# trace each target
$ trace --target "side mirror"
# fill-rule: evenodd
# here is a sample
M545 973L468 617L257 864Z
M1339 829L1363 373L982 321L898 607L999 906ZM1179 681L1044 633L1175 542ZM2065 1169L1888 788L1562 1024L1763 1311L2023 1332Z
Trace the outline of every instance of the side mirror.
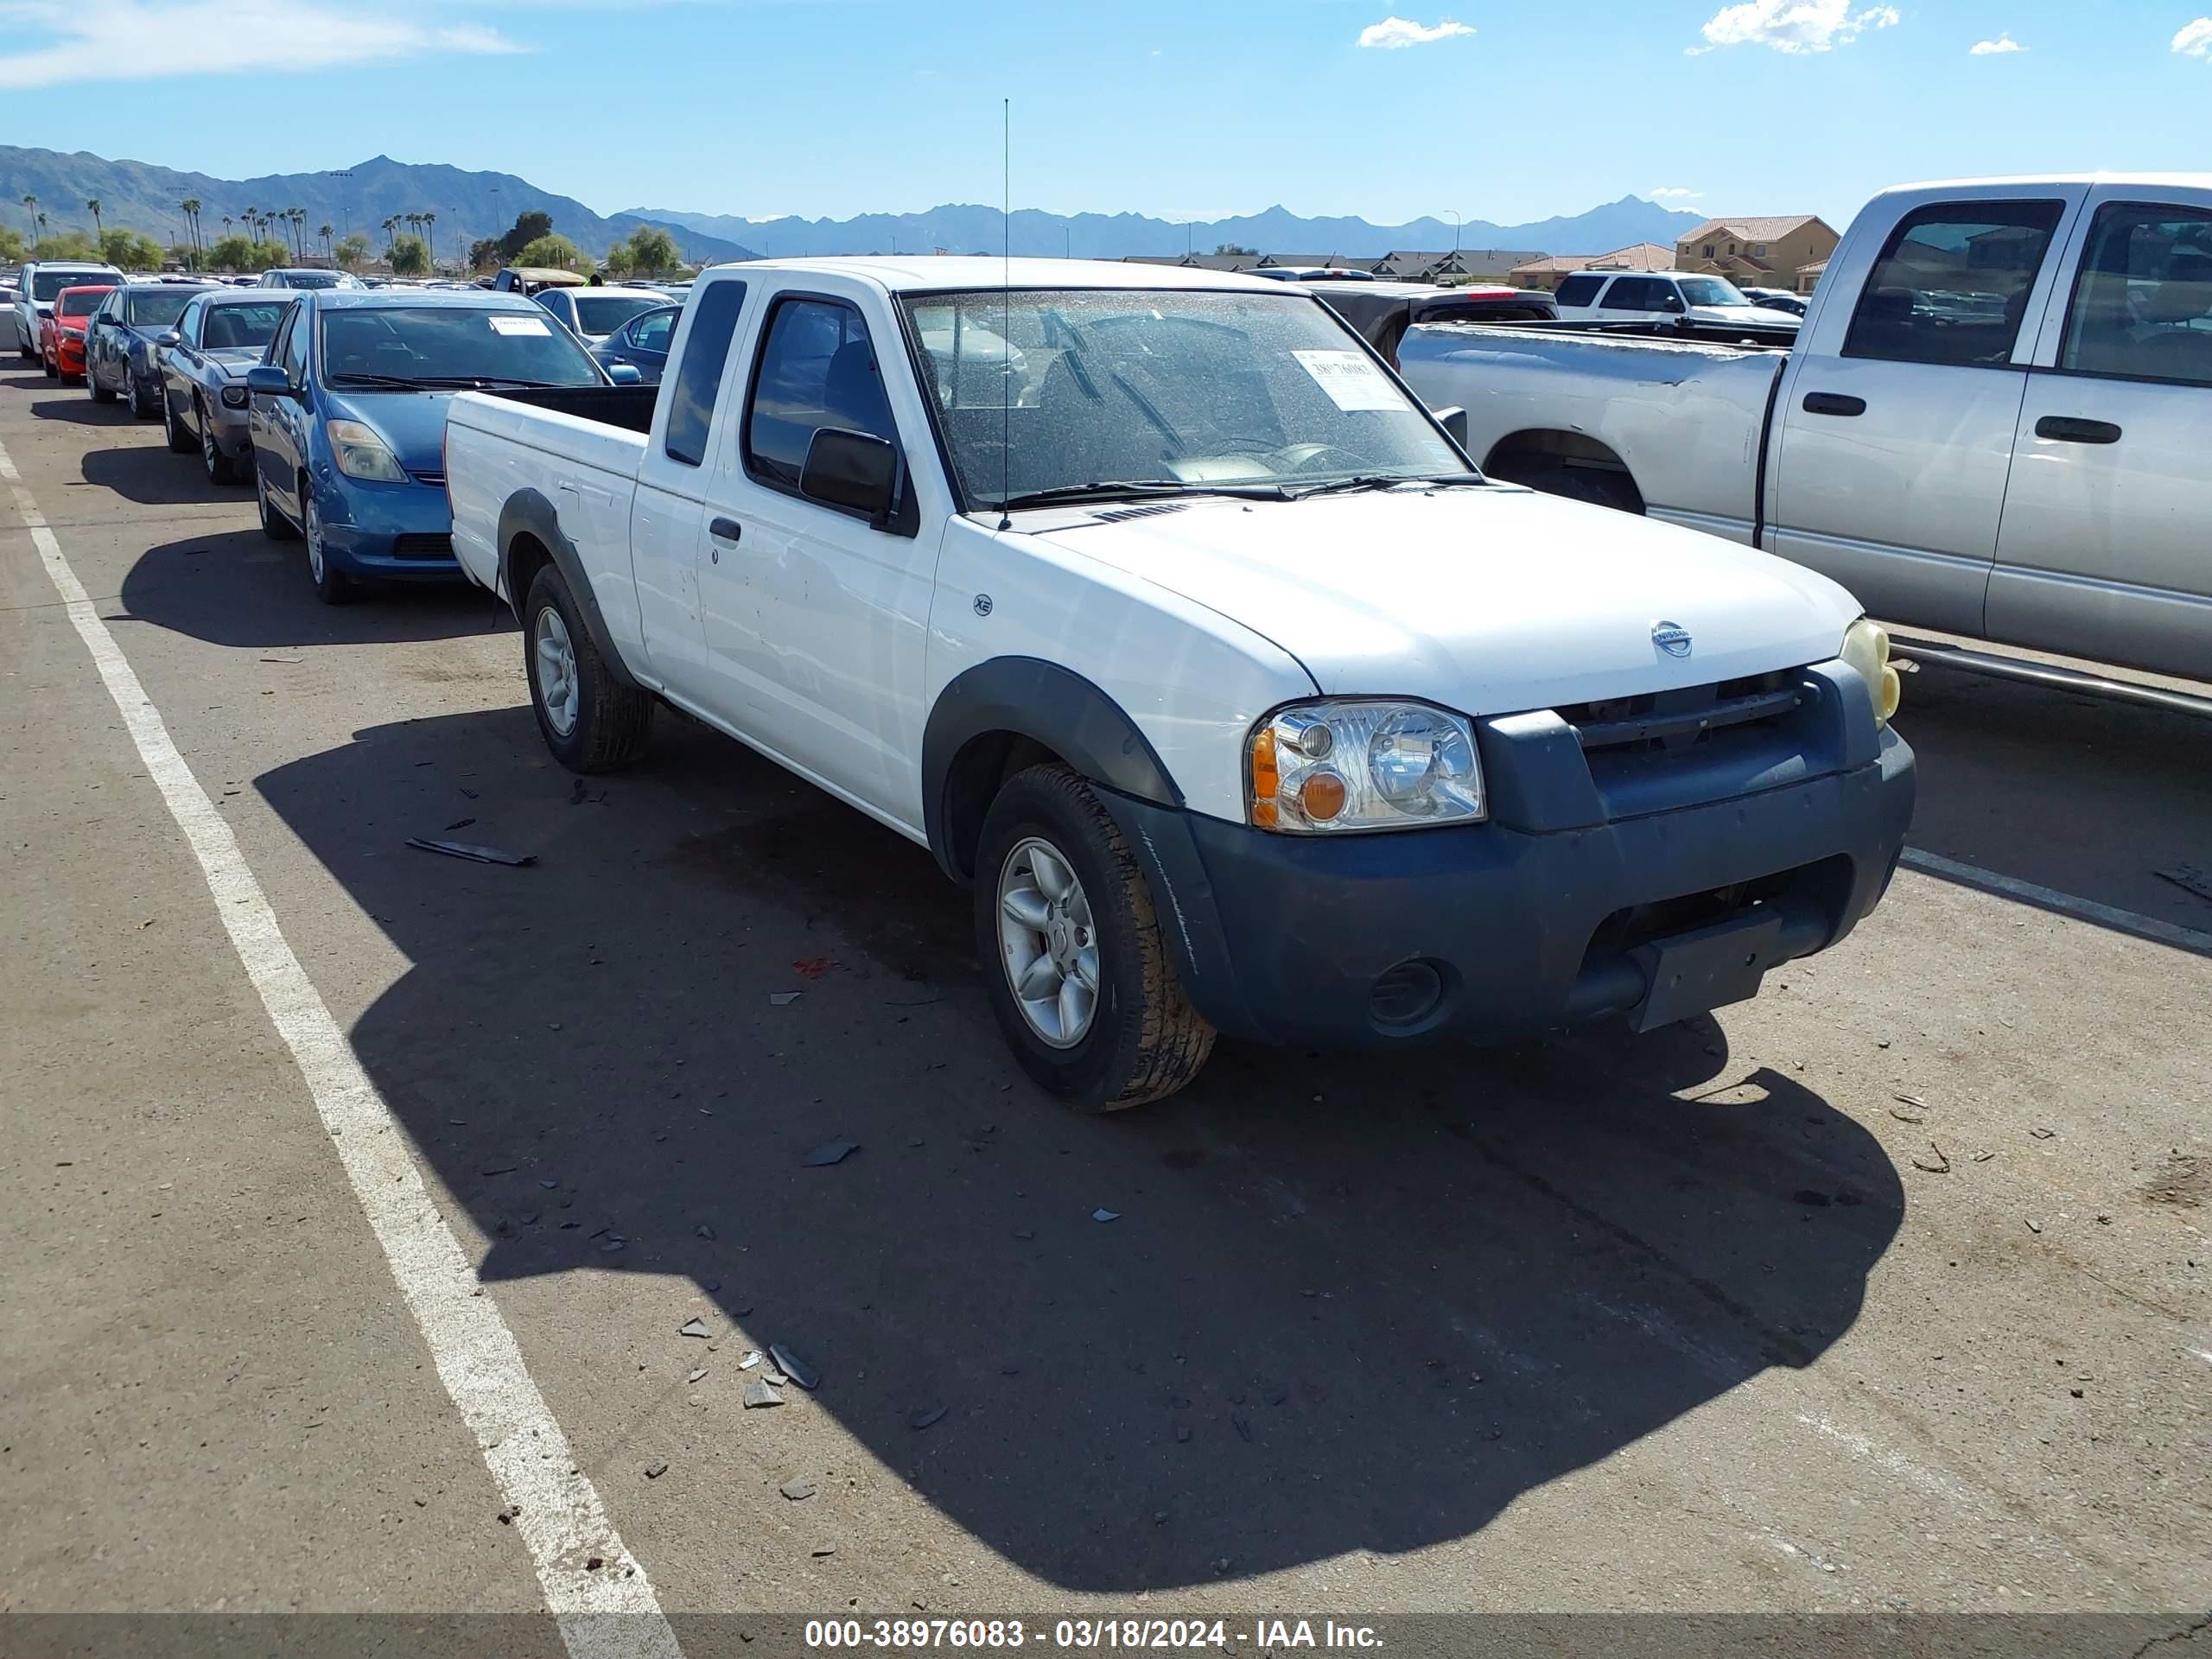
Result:
M800 493L807 499L863 515L880 528L893 507L898 471L897 447L885 439L857 431L824 428L817 431L810 445L799 481Z
M635 385L641 383L641 377L636 366L624 360L618 359L605 365L606 371L613 383L617 385Z
M173 347L181 344L181 337L175 330L168 330L156 336L153 344L158 347Z
M290 397L297 395L283 368L277 365L255 365L248 369L245 377L245 385L249 394L264 394L275 397Z
M1684 303L1679 296L1669 294L1662 299L1660 308L1664 312L1670 314L1680 314L1684 312L1686 308Z
M1435 418L1456 444L1464 451L1469 442L1468 412L1464 407L1451 406L1433 411Z

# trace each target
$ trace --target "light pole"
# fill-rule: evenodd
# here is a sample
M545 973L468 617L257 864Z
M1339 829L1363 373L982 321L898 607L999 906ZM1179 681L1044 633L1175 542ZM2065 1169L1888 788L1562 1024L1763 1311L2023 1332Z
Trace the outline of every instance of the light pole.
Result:
M1452 251L1455 260L1460 251L1460 230L1462 216L1459 212L1452 210L1446 210L1451 216L1454 223L1454 243Z
M350 210L349 192L341 183L340 191L341 227L343 234L350 236ZM349 170L333 171L329 175L333 179L343 181L351 181L354 175Z

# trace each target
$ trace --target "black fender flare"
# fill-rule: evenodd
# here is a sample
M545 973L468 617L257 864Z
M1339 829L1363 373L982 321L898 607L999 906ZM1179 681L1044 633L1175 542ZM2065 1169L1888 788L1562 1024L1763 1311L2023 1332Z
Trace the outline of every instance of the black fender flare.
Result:
M958 850L980 824L981 811L951 798L955 764L971 741L984 734L1000 731L1031 740L1054 752L1089 780L1119 793L1173 809L1181 808L1185 798L1153 747L1126 711L1096 684L1060 665L1026 656L990 658L957 675L940 692L926 721L922 747L922 779L925 825L931 849L948 874L963 882L969 876Z
M614 645L581 558L571 542L560 529L556 507L538 490L525 488L512 494L502 506L498 524L499 577L511 608L520 621L527 594L517 592L512 577L512 550L517 541L526 533L546 549L566 583L595 649L610 674L627 688L641 690Z

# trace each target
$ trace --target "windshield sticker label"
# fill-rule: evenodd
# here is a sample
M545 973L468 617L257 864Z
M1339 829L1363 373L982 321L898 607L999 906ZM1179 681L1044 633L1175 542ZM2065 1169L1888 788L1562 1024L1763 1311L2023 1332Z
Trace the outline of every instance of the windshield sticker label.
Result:
M523 315L494 315L488 318L489 325L495 333L506 336L547 336L551 332L545 320Z
M1402 410L1404 404L1397 390L1370 359L1354 350L1297 350L1291 353L1339 410L1346 411Z

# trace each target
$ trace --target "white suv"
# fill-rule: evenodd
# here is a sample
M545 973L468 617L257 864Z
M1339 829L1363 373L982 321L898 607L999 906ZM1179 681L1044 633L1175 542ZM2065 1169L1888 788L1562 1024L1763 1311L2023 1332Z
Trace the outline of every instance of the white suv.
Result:
M123 273L114 266L99 262L27 262L20 270L15 289L5 298L15 316L16 346L20 355L26 362L36 359L40 347L40 318L51 309L54 300L64 289L104 279L118 283L124 282Z
M1563 281L1554 298L1562 318L1585 318L1595 321L1656 322L1678 319L1704 324L1796 328L1802 321L1800 315L1758 305L1725 277L1693 272L1610 273L1585 270Z

